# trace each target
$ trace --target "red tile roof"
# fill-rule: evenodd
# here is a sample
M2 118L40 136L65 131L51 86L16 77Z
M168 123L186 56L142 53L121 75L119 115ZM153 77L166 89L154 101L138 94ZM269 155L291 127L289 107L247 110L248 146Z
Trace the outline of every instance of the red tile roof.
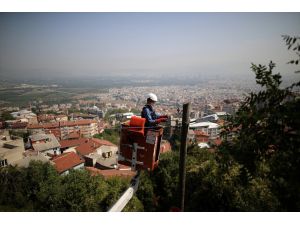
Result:
M55 134L53 135L59 140L61 137L61 132L59 128L52 128L54 129L45 130L45 133L49 134L53 133L51 134Z
M76 146L76 150L79 154L83 155L87 155L96 151L97 148L101 146L100 145L94 142L90 141L86 142L88 143L84 143L77 147Z
M19 128L26 128L28 124L27 122L17 122L12 124L11 123L11 128L16 128L14 129Z
M61 147L62 148L73 147L78 146L88 141L88 138L78 138L80 139L68 140L62 140L60 141Z
M46 129L62 127L71 126L79 126L88 125L93 123L97 123L97 121L96 120L92 120L82 119L84 120L69 121L53 122L54 123L37 124L29 125L28 128L31 129L39 129L43 128Z
M44 128L45 129L58 128L59 126L59 125L56 121L55 123L51 123L39 124L31 124L26 127L29 129L40 129Z
M101 139L96 138L92 138L93 141L101 145L113 146L117 146L109 141Z
M54 120L55 116L52 114L41 114L43 115L39 115L37 118L39 122L45 121Z
M66 137L69 139L76 139L80 138L80 132L73 132L69 133L70 134Z
M77 126L88 125L92 123L97 123L97 121L96 120L82 119L84 120L68 121L61 121L60 124L61 127L68 126Z
M204 132L200 130L194 130L195 135L198 136L204 136L209 137L209 135Z
M92 175L101 175L107 178L110 177L116 176L123 177L134 177L136 173L136 172L129 170L123 170L111 169L105 170L97 169L93 167L86 167L86 168L91 174Z
M76 153L72 152L67 152L69 153L64 153L56 157L52 160L55 164L55 167L58 172L61 173L68 170L73 168L78 165L85 162L84 161L84 160L79 157Z
M102 140L95 138L90 138L92 139L88 139L88 141L82 144L76 148L76 150L79 154L83 155L87 155L96 151L96 149L102 146L102 145L111 146L117 146L106 140Z

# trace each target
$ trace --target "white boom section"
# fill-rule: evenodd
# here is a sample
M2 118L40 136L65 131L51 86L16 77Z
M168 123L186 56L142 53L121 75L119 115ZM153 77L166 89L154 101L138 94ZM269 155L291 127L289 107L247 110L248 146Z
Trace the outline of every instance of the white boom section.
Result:
M139 181L140 172L138 171L136 175L132 180L131 182L131 186L125 191L119 199L108 211L109 212L121 212L127 204L131 199L137 190L138 189Z

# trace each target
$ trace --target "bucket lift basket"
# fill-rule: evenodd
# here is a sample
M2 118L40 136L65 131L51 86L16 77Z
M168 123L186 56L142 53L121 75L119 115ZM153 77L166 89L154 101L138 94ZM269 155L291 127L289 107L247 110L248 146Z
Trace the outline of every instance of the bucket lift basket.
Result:
M127 166L131 166L132 170L139 170L143 169L153 171L158 165L160 153L160 146L163 133L163 127L144 128L145 123L145 119L143 118L133 116L130 121L126 121L126 122L122 124L120 142L119 154L118 163Z

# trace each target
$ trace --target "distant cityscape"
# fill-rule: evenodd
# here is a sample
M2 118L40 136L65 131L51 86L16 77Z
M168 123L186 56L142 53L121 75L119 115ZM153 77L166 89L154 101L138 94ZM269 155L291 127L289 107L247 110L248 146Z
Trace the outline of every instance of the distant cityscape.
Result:
M155 107L156 111L170 116L164 132L164 138L161 148L162 152L171 151L171 146L169 141L173 134L175 129L181 125L181 112L183 103L191 102L189 140L197 143L199 147L214 150L214 146L219 145L222 141L220 135L224 122L229 115L234 115L241 103L248 93L258 91L255 83L237 79L231 81L223 80L208 79L204 82L193 85L175 85L135 86L111 87L99 89L65 88L60 84L51 84L45 85L20 83L13 85L2 86L0 91L3 95L1 100L0 113L1 144L0 148L1 158L1 166L11 165L28 166L30 160L48 161L55 165L59 173L65 174L71 169L87 168L91 171L109 176L114 175L134 176L131 170L118 165L118 142L113 143L98 136L110 129L117 130L121 123L129 119L133 116L140 116L141 109L145 105L147 93L153 92L158 96L159 100ZM23 103L18 105L19 100ZM19 140L23 137L24 142Z
M161 147L161 153L171 150L170 139L174 131L181 124L181 110L183 102L192 102L191 123L188 140L197 142L200 147L212 149L214 145L220 144L220 130L226 116L234 114L245 95L251 90L251 86L242 87L242 85L237 84L236 88L227 87L222 84L208 82L200 86L196 85L173 85L167 86L113 87L106 89L102 92L90 92L76 93L65 103L55 103L55 99L49 102L41 99L38 93L47 90L53 92L61 85L44 85L20 84L7 88L2 88L1 92L17 90L18 94L34 93L37 95L32 99L28 99L25 106L17 106L13 99L10 103L2 99L0 124L1 132L1 166L11 165L28 166L30 160L50 161L60 174L66 174L71 169L87 168L92 171L108 176L115 175L133 176L132 170L123 166L118 165L118 143L113 143L102 138L95 138L107 130L116 128L123 122L134 116L140 116L140 112L146 101L146 94L150 92L156 93L159 98L156 108L157 112L167 114L169 118Z

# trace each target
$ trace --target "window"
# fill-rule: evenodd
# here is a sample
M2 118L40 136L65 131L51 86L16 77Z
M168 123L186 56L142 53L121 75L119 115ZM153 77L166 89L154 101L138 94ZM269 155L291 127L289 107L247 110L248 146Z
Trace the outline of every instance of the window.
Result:
M3 159L5 160L0 160L0 167L3 167L8 165L7 160L8 159Z
M102 156L105 158L110 158L112 155L112 151L108 151L110 152L106 152L102 153Z

